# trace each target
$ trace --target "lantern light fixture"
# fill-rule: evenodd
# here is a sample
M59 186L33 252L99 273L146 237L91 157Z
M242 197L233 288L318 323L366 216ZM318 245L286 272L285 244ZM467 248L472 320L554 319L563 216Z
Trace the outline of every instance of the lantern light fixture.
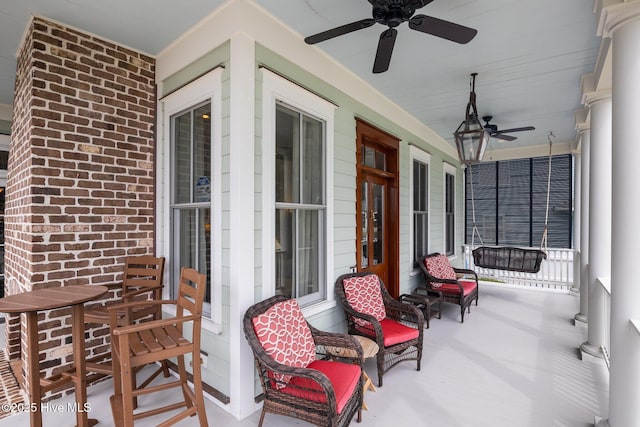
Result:
M466 108L465 119L456 130L453 134L454 136L460 160L463 164L473 164L481 161L489 141L490 135L480 121L476 106L475 79L478 73L472 73L470 81L470 98Z

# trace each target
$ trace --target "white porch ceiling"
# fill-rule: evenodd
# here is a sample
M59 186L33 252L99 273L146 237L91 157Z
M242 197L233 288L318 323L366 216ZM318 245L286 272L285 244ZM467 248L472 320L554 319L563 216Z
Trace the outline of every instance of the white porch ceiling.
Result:
M513 142L491 141L490 154L505 149L529 148L529 153L546 155L548 148L547 133L554 132L554 142L576 143L574 112L581 107L580 76L594 71L600 45L591 0L436 0L416 12L458 23L479 30L476 38L466 45L460 45L409 29L406 23L398 27L399 32L389 70L381 74L371 74L379 35L385 29L380 24L309 47L323 50L452 144L452 133L462 120L469 93L469 73L478 72L476 87L479 115L493 115L492 122L502 129L533 125L536 131L513 134L519 138ZM177 3L171 0L112 0L97 2L93 0L3 0L0 4L0 103L11 103L15 74L15 55L30 14L41 15L153 55L158 53L191 27L222 4L222 0L189 0ZM365 0L254 0L263 8L304 37L327 29L371 16L371 5Z

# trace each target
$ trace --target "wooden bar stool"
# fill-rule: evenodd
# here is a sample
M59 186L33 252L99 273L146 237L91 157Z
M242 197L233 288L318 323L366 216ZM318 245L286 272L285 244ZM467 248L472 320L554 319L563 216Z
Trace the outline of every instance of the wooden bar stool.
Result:
M201 317L207 276L189 268L181 268L178 300L168 301L153 301L126 303L108 308L112 317L111 324L115 325L119 310L133 310L143 305L176 304L176 317L120 326L112 329L112 346L114 378L114 394L111 398L111 403L115 426L133 427L135 419L147 417L184 407L186 409L158 425L169 426L189 416L197 415L200 427L208 427L204 405L201 375L200 343L201 337ZM134 389L132 379L136 368L151 363L165 360L177 356L179 376L178 380L157 385L150 385L143 389ZM140 411L133 413L136 408L134 401L136 397L168 389L173 387L180 387L182 391L183 401L152 409L146 409L142 401L138 401ZM185 359L186 354L192 354L194 392L188 386ZM192 341L187 340L183 335L183 324L192 321Z

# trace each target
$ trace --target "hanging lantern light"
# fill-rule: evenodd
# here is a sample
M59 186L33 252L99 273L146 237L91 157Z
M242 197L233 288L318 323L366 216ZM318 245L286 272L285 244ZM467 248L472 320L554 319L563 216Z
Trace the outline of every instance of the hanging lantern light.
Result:
M455 140L460 160L464 164L470 164L477 163L481 161L489 141L489 133L480 122L476 105L475 82L476 73L472 73L470 84L470 98L466 108L465 120L459 126L454 133Z

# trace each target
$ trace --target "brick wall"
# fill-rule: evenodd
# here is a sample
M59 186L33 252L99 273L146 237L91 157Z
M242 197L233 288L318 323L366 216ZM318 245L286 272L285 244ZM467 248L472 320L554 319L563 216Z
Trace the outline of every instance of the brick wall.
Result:
M18 58L5 216L6 262L6 293L10 294L43 287L88 284L108 284L120 280L125 255L154 253L154 182L155 62L154 58L36 16L30 24ZM72 361L66 350L71 330L67 309L42 313L40 318L41 370L48 376L66 367ZM11 359L24 355L26 349L19 330L19 317L13 316L8 320L7 343ZM109 350L105 340L106 330L87 330L87 353L93 354Z

